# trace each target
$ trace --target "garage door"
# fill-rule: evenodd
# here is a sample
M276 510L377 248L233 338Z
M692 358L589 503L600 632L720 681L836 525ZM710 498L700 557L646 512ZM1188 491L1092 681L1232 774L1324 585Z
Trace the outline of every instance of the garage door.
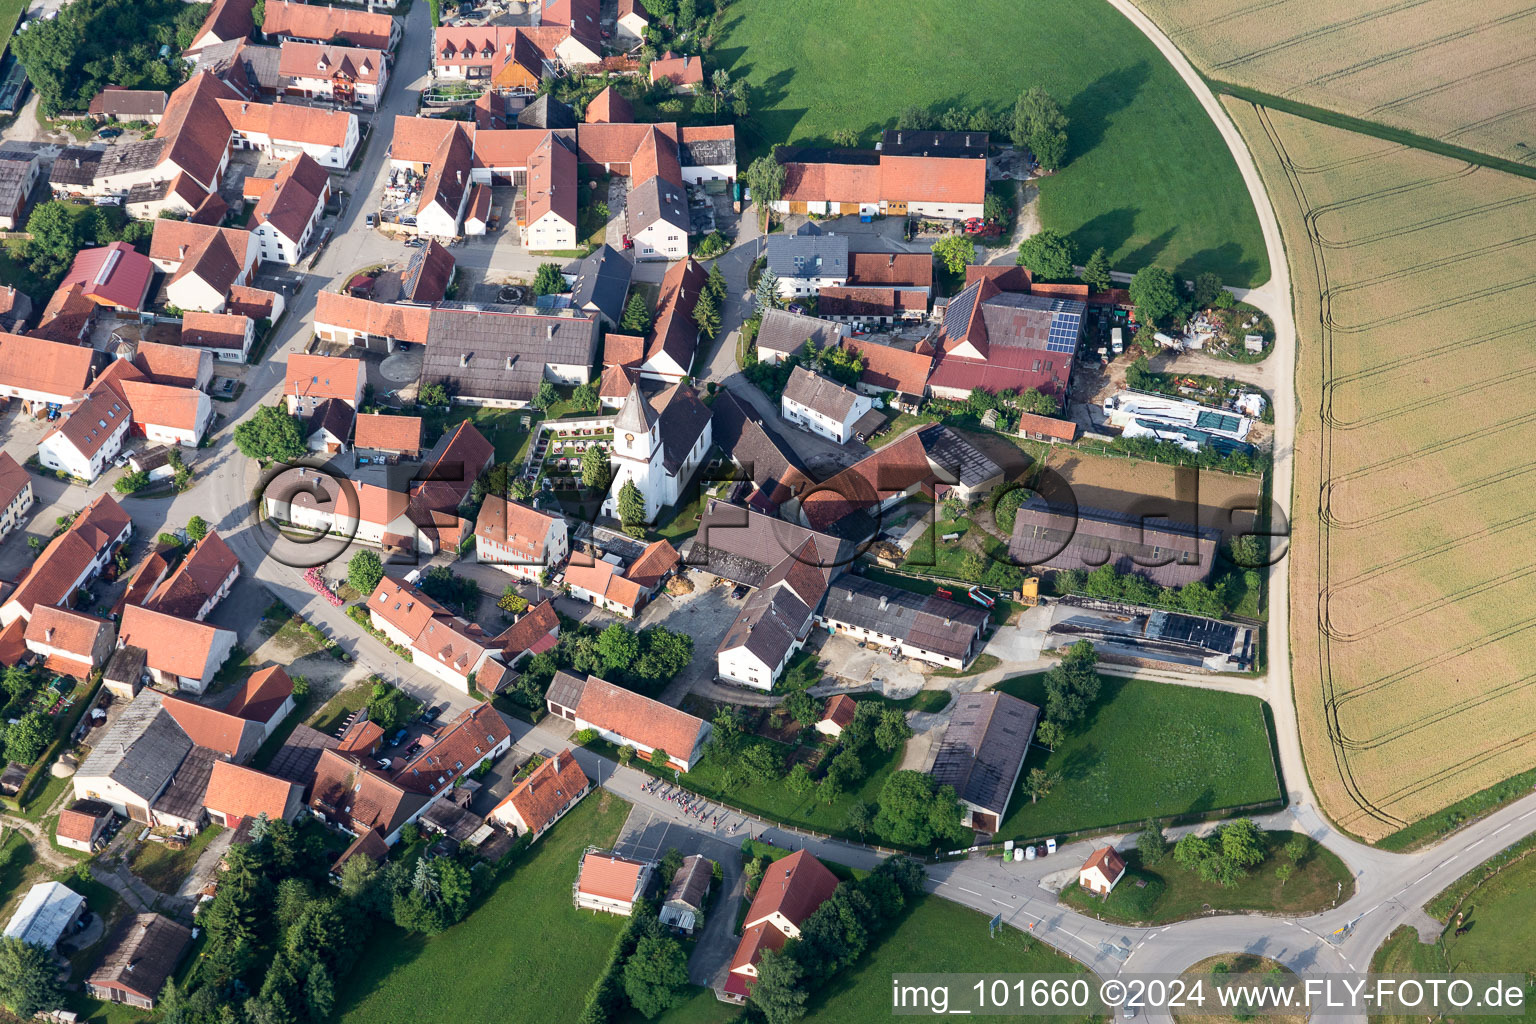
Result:
M795 213L804 214L808 212L807 202L803 201L791 201L789 205L790 213Z
M842 202L838 204L838 213L848 215L857 215L860 211L860 204L856 202Z

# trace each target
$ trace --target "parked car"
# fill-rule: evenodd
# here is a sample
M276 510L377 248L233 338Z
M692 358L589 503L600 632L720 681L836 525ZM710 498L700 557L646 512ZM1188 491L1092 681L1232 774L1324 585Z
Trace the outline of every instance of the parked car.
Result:
M93 202L95 206L121 206L123 200L121 196L104 196L95 198Z
M427 709L422 716L422 721L430 724L436 721L442 714L446 706L434 706Z
M391 769L393 762L391 758L382 758L377 761L378 767L382 770L387 771Z
M413 237L402 243L407 247L414 248L423 247L426 243L418 237Z
M408 734L408 729L402 727L393 734L387 742L387 746L393 747L397 746L403 742Z
M371 213L366 215L365 220L365 227L371 228L375 226L375 215Z
M405 751L405 757L408 759L413 757L420 752L423 747L422 742L418 741L411 744Z
M122 135L122 129L116 128L105 128L97 133L98 137L104 139L108 139L115 138Z

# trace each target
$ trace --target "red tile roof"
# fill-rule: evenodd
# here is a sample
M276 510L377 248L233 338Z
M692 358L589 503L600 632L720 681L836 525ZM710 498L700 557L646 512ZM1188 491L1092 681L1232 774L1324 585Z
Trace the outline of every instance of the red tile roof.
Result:
M341 36L353 45L381 50L389 49L394 20L390 15L326 6L268 0L265 7L264 34L271 37L286 36L319 42L327 42Z
M217 595L231 573L237 573L240 563L238 558L216 531L210 531L201 541L197 542L175 571L153 594L145 605L158 611L183 617L195 617L204 604Z
M215 0L211 9L193 38L194 44L211 34L219 43L250 36L255 29L252 12L255 0Z
M162 706L195 744L232 758L240 754L243 737L260 732L261 725L211 707L168 695L163 698ZM181 674L195 676L201 671L197 671Z
M987 160L973 158L901 156L882 154L880 162L880 196L883 200L927 203L982 204L985 200Z
M1111 881L1116 879L1125 871L1125 862L1113 847L1105 846L1094 851L1080 869L1080 874L1095 869L1102 871L1106 878Z
M675 87L703 83L704 73L701 57L689 56L674 57L669 54L650 62L650 80L653 84L663 78L670 79Z
M447 727L436 740L396 774L395 780L399 785L416 792L436 792L452 784L454 780L490 754L495 747L510 739L511 733L504 720L490 703L482 703L464 712Z
M315 323L397 340L425 344L432 311L426 307L377 303L369 300L330 291L321 291L316 296Z
M864 362L861 380L868 385L916 396L922 396L933 364L933 356L875 343L849 339L844 342L846 348L857 353Z
M340 147L345 144L351 126L355 123L356 115L342 110L330 110L290 103L269 104L222 98L218 104L232 128L246 135L265 135L275 141Z
M681 763L690 757L706 724L701 719L597 677L588 677L583 686L576 712L581 719L654 749L662 749Z
M88 842L92 839L98 823L106 814L98 815L71 807L60 812L57 823L56 835L60 838L70 839L79 842Z
M836 877L810 853L803 849L772 863L765 872L746 919L749 925L775 914L780 914L798 927L831 895L838 883Z
M335 823L356 832L378 829L385 837L396 830L424 802L420 796L407 792L378 772L364 767L350 756L326 748L321 753L311 790L310 805Z
M559 630L559 618L550 599L546 599L526 612L491 642L510 660L529 650L544 637Z
M229 704L224 709L226 713L248 720L265 724L293 696L294 683L281 665L273 665L250 676Z
M686 372L690 371L698 339L697 326L693 319L693 312L708 275L691 256L673 264L664 275L657 304L656 317L646 355L647 361L664 351Z
M134 645L146 649L149 668L188 678L201 679L207 665L211 649L219 630L210 625L168 615L138 606L129 605L124 608L119 637L121 643Z
M255 818L265 814L274 821L284 818L291 801L295 802L302 788L299 784L225 761L214 761L203 803L211 810L219 812L229 819Z
M321 400L333 398L342 400L350 404L356 402L362 389L365 375L365 363L358 359L298 353L288 356L283 394L288 397L297 396Z
M182 343L187 345L238 352L244 349L249 321L246 315L234 313L211 313L196 311L189 311L184 314L182 325Z
M645 339L639 336L616 334L611 333L605 336L603 360L604 366L638 366L644 361Z
M824 317L890 317L909 312L921 313L927 311L928 297L924 291L871 287L831 286L820 289L818 304L818 314Z
M103 494L87 506L64 533L53 540L31 566L7 601L14 602L31 614L36 606L56 606L72 595L75 584L87 567L132 522L127 514L110 495Z
M602 123L630 123L634 117L632 105L610 85L595 96L587 105L584 116L585 122L589 124Z
M7 509L18 496L31 485L30 476L26 469L13 458L9 452L0 451L0 511Z
M803 201L818 202L877 203L880 197L880 167L875 164L804 163L791 162L784 165L786 179L780 197L787 202Z
M34 610L25 633L26 640L47 646L76 657L79 661L91 663L99 639L103 633L110 633L114 627L106 620L84 613L57 607L41 607Z
M268 223L296 244L318 209L322 209L329 190L329 173L306 153L301 152L284 163L273 180L272 186L260 199L252 216L252 224Z
M385 55L377 48L346 46L332 46L327 43L316 43L288 40L281 43L278 70L280 75L295 78L320 79L341 79L376 85Z
M417 454L421 448L422 421L420 417L376 414L358 414L354 434L354 446L358 448Z
M385 576L370 596L367 605L370 611L413 640L422 632L434 617L451 617L451 613L444 607L413 586Z
M133 361L134 366L148 376L152 383L191 388L197 386L205 365L211 358L208 354L194 349L145 341L138 342Z
M633 611L637 610L644 596L641 586L621 575L620 570L609 562L598 560L591 565L572 564L567 567L565 575L567 584L574 588L580 588Z
M841 728L845 728L853 721L857 711L857 702L851 697L845 694L837 694L830 698L825 707L821 720L830 721Z
M162 157L194 177L204 192L217 185L217 176L230 144L229 119L221 109L219 101L237 99L237 93L211 72L197 72L172 93L154 137L169 140Z
M802 502L802 515L813 529L823 530L851 513L870 508L932 474L918 430L914 430L817 486Z
M537 833L546 829L573 799L588 788L590 781L577 763L571 749L567 748L558 754L546 760L536 768L503 799L492 812L493 817L501 807L510 805L524 822L529 831Z
M1079 426L1071 421L1029 413L1020 413L1019 429L1020 433L1041 434L1068 442L1076 441Z
M546 215L552 213L573 226L577 222L579 189L576 155L549 132L529 156L526 193L527 223L531 225ZM483 189L483 204L488 210L490 199L489 187L476 186ZM484 219L484 211L480 211L480 219Z
M556 518L516 501L510 501L497 495L488 495L483 502L476 522L475 533L477 540L509 549L522 564L544 564L547 558L543 545Z
M680 563L680 555L667 539L662 539L650 544L625 572L625 576L647 590L654 589L665 575L676 568Z
M848 283L850 287L891 286L905 286L917 288L931 287L933 280L933 259L930 253L861 253L849 253Z
M10 334L0 333L0 386L24 389L68 399L83 392L91 379L91 367L94 353L91 348Z
M635 899L641 874L645 867L643 863L607 853L589 852L583 857L578 886L581 893L604 899L627 902Z
M226 309L226 313L247 316L253 320L272 319L277 297L274 292L247 286L236 285L229 288Z

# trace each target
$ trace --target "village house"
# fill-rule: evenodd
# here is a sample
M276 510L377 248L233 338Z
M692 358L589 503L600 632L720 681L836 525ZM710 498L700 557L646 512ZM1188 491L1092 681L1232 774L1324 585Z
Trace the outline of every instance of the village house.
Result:
M684 377L691 376L698 343L698 330L693 315L699 296L707 282L707 274L699 264L690 257L670 267L663 278L651 334L640 367L641 377L666 383L680 383Z
M345 106L359 106L376 109L387 87L388 69L384 54L377 49L319 44L289 40L281 43L279 70L282 91L287 95L328 101Z
M365 452L413 458L421 453L422 422L421 417L358 413L354 426L354 448L361 453Z
M426 345L433 311L429 308L377 302L327 290L317 293L314 315L315 334L324 341L354 345L374 351L394 352L401 343Z
M962 825L989 836L999 831L1018 781L1041 714L1039 707L997 690L957 695L948 724L940 740L930 773L939 784L952 787L962 807Z
M235 763L217 760L213 765L204 799L205 806L212 821L227 828L238 829L242 823L265 815L269 821L294 821L303 809L303 786Z
M526 833L534 842L591 790L591 783L576 761L572 751L568 748L547 759L531 771L491 811L489 817L513 829L515 835Z
M1001 291L991 278L981 278L950 300L944 311L939 341L940 357L927 383L932 396L961 400L978 386L995 393L1004 390L1022 392L1031 388L1064 400L1069 394L1072 365L1086 305L1079 300Z
M322 166L343 173L349 166L360 140L359 121L355 113L290 103L267 104L238 99L219 99L219 106L230 126L232 147L267 153L280 161L305 152ZM299 5L316 10L329 9L305 5Z
M630 619L636 617L643 606L647 595L640 585L626 577L618 565L602 559L594 560L589 556L577 556L565 570L565 583L573 599L584 601ZM577 564L584 560L589 564Z
M768 269L776 276L779 294L784 299L817 294L821 289L843 284L848 279L849 243L845 236L826 234L813 222L807 221L792 235L778 233L767 237L764 251Z
M98 123L119 122L144 122L158 125L166 112L168 96L163 90L136 90L113 85L108 85L90 101L86 113Z
M78 252L58 287L63 290L77 285L82 295L99 306L119 312L136 313L145 306L155 269L151 261L127 243L115 241L105 246L83 249Z
M47 671L68 675L80 680L86 680L94 670L105 664L112 651L115 632L112 622L85 613L58 607L41 607L35 609L27 624L24 636L26 649L33 654Z
M818 318L770 307L763 312L754 343L759 361L772 365L790 357L806 355L807 343L817 351L839 346L852 333L849 327Z
M252 12L255 0L214 0L206 18L196 32L190 45L183 55L190 55L206 48L225 43L241 42L254 33L255 27Z
M7 452L0 451L0 540L7 536L22 523L24 518L34 503L34 493L30 474Z
M393 643L410 648L416 666L468 693L472 681L490 693L498 689L504 672L500 651L478 625L456 616L413 586L385 577L367 601L371 624Z
M579 677L560 670L550 684L545 698L549 712L574 723L575 729L593 728L604 738L620 746L630 746L649 760L656 749L664 751L671 766L685 772L696 762L711 729L709 723L635 692L620 687L594 676Z
M865 437L884 421L883 413L874 412L871 398L800 366L795 366L781 394L781 414L786 421L840 444Z
M294 353L288 357L283 392L289 413L303 418L309 416L324 402L331 399L340 400L354 409L361 404L366 380L365 364L362 360L340 357Z
M149 676L158 684L199 694L203 693L232 651L236 638L234 631L132 605L124 608L119 634L119 645L134 645L146 651Z
M259 248L255 235L247 230L159 218L154 223L149 255L152 262L169 276L165 286L166 301L182 310L222 313L234 288L248 286L254 277Z
M640 861L622 857L614 853L588 850L583 858L577 882L573 889L573 899L577 908L629 916L646 889L655 866L654 862Z
M853 722L857 712L857 702L851 697L845 694L838 694L829 698L825 705L821 719L815 725L816 731L835 739L841 736L844 729Z
M757 977L757 965L765 950L780 951L788 941L800 938L800 928L816 909L830 897L838 884L836 877L812 855L803 849L772 863L763 875L751 906L742 924L742 936L731 962L723 992L735 1002L745 1002Z
M701 58L697 56L673 56L670 51L662 56L652 60L649 66L650 83L654 85L664 80L670 82L674 92L683 93L690 93L702 86L705 75Z
M196 348L146 341L120 343L116 358L129 358L134 366L154 384L193 389L205 389L212 379L213 355Z
M476 561L494 565L511 576L536 582L546 569L554 568L564 561L568 553L567 527L563 516L546 514L519 502L511 501L496 495L488 495L482 504L475 528L476 547L475 552Z
M811 151L783 146L777 154L786 174L780 199L771 204L775 212L788 214L905 215L955 220L983 217L986 191L988 138L987 133L896 130L885 131L879 150L855 150Z
M201 540L197 541L171 574L142 602L144 606L158 612L201 622L230 592L239 575L240 560L216 531L209 531Z
M387 14L338 7L272 0L267 0L261 32L270 40L286 43L293 41L330 45L340 39L343 45L387 52L392 50L402 31L400 23Z
M256 324L249 316L228 312L221 313L190 311L183 316L181 339L182 346L208 353L217 361L244 364L247 360L254 341Z
M300 153L285 162L273 179L246 177L244 187L246 198L258 200L250 221L257 242L260 261L292 266L304 255L320 221L331 193L329 173L305 153Z
M523 658L532 657L549 650L558 642L560 627L559 615L555 610L551 599L546 599L521 615L504 631L492 641L502 652L502 657L509 670L503 677L503 689L515 677L510 670L516 667Z
M526 212L519 222L523 246L532 250L577 249L578 191L577 156L555 132L550 132L534 149L528 160L526 179Z
M628 50L643 44L645 29L651 25L651 17L643 4L643 0L619 0L617 10L615 33L618 43Z
M863 365L857 388L867 394L881 396L884 401L906 411L917 411L926 394L928 376L932 371L935 349L921 342L914 351L861 339L848 338L843 345L858 356Z
M103 494L95 499L80 512L63 532L47 545L0 607L0 626L9 626L19 618L30 619L35 607L61 607L70 602L78 590L98 575L132 533L132 520L112 496Z
M40 164L37 154L29 152L0 151L0 230L11 231L18 230L23 222L27 201L40 176Z
M905 322L921 322L928 313L928 294L921 290L834 286L821 288L818 299L817 316L837 322L848 324L860 330L869 330Z
M295 709L293 681L281 666L273 665L250 676L223 710L227 714L258 724L261 728L262 742L270 737L285 718Z
M633 264L617 250L604 243L579 263L572 287L570 302L572 307L597 317L610 330L617 329L623 317L624 306L633 272ZM612 346L614 336L610 334L606 340L607 346ZM605 361L611 361L605 354Z
M344 452L351 437L356 414L351 406L339 399L332 398L321 402L309 416L304 428L307 450L329 454Z

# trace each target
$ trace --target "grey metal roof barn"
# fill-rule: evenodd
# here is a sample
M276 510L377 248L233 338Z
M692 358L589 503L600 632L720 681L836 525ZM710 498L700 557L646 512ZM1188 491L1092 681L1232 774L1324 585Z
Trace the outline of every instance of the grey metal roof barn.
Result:
M1000 822L1005 813L1040 716L1039 707L1009 695L995 691L958 695L949 724L941 740L931 773L939 783L952 786L961 801L994 813Z
M544 378L546 365L592 366L598 342L597 320L585 316L537 314L523 307L483 306L446 302L432 310L423 363L422 382L442 382L460 399L530 403Z
M989 620L988 614L980 608L933 596L921 595L857 577L845 576L831 587L824 608L823 617L897 639L912 647L944 657L968 661L975 652L978 639Z
M612 325L616 325L621 321L625 302L633 272L632 261L605 243L578 264L576 281L571 294L571 305L577 309L598 313Z
M5 938L14 938L51 950L86 903L84 897L58 882L50 881L36 884L28 892L5 928Z
M77 774L81 777L109 777L148 802L161 793L193 747L192 741L175 721L163 711L161 694L147 688L134 698L95 746Z
M1180 586L1209 577L1222 531L1213 528L1174 523L1159 517L1137 518L1102 509L1053 505L1037 494L1018 509L1008 551L1015 564L1055 569L1091 570L1109 563L1120 573L1140 573L1160 586Z
M781 280L819 278L846 279L848 275L848 241L846 237L822 234L798 234L792 235L773 234L767 238L765 254L768 268Z

